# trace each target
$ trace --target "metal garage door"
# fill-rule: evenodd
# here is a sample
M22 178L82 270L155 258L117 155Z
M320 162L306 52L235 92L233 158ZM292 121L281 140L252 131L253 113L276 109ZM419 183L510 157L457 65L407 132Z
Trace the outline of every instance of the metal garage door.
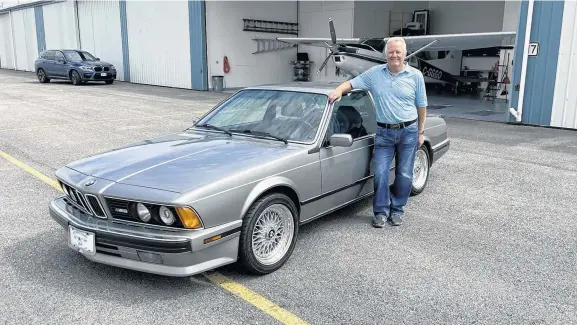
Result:
M154 2L139 1L126 1L126 11L130 74L130 82L183 88L191 88L191 71L189 29L188 2L184 1Z
M34 9L32 8L12 12L14 35L14 44L16 56L16 70L29 71L34 71L34 63L38 55L38 47L37 38Z
M124 80L123 58L121 32L119 2L115 1L82 1L78 3L78 15L80 35L80 44L82 49L91 53L102 60L112 64L117 68L117 80Z
M43 7L44 24L45 28L46 46L47 49L75 49L79 47L78 42L75 9L74 2L66 1L68 2L47 5Z
M12 40L11 36L12 30L10 22L10 14L0 14L0 68L10 69L14 69L14 58L12 44Z

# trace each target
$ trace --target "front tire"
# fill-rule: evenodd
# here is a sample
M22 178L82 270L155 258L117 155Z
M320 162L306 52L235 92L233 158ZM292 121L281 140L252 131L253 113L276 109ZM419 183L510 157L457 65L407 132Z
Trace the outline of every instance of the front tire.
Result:
M83 83L81 78L79 74L76 70L73 70L71 74L71 78L73 85L75 85L77 86L82 84Z
M415 159L413 173L413 180L411 190L411 195L414 196L420 194L425 188L427 184L429 176L430 166L430 162L429 153L427 147L423 144L416 154Z
M298 231L298 213L295 204L290 198L283 194L277 193L272 193L260 199L253 204L248 211L243 221L239 249L239 260L243 267L252 273L260 275L268 274L277 270L283 266L292 254L296 243Z

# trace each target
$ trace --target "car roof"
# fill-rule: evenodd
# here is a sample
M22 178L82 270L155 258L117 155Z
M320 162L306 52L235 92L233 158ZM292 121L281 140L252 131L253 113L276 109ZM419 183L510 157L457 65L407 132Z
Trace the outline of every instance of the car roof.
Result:
M47 49L41 52L51 51L55 51L70 52L87 52L83 50L73 49Z
M269 84L245 87L243 90L249 90L253 89L266 90L293 91L314 93L327 95L341 84L341 82L331 81L308 81L310 82L302 81L296 81L296 82Z

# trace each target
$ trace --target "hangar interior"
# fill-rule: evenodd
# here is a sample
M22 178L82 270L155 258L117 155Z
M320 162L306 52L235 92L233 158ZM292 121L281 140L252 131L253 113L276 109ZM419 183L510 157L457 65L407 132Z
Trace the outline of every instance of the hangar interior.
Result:
M117 66L119 80L154 85L199 90L212 90L221 83L225 91L233 91L241 87L269 83L289 82L297 79L343 81L349 78L338 70L331 59L318 75L317 70L330 52L327 48L302 45L296 47L276 41L276 37L315 37L330 38L329 17L333 21L337 38L379 38L396 35L445 34L514 31L526 23L518 18L527 13L527 1L512 0L492 1L124 1L31 0L12 7L0 8L0 68L34 71L34 60L42 49L79 48ZM445 115L458 115L470 118L504 121L511 118L509 112L514 74L519 78L521 67L514 65L513 54L524 54L512 47L506 50L487 49L483 50L424 52L425 58L454 75L487 79L479 83L475 94L455 94L453 89L440 91L434 83L429 92L430 109ZM545 4L535 3L536 13L551 15L551 19L569 21L574 4L567 4L571 9L557 14ZM564 38L570 39L572 26L567 26ZM420 25L412 23L418 13ZM529 0L531 12L534 4ZM558 94L556 103L561 104Z

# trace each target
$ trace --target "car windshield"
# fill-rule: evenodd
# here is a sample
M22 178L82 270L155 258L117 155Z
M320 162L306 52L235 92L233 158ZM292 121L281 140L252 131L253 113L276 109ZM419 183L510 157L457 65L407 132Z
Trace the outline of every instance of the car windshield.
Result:
M72 61L76 62L83 61L97 61L95 57L90 54L90 53L82 51L68 51L64 53L68 61Z
M291 141L309 143L313 141L317 133L328 99L327 95L291 91L269 90L242 90L233 96L203 119L196 124L197 127L208 126L213 129L219 128L229 131L268 137Z

